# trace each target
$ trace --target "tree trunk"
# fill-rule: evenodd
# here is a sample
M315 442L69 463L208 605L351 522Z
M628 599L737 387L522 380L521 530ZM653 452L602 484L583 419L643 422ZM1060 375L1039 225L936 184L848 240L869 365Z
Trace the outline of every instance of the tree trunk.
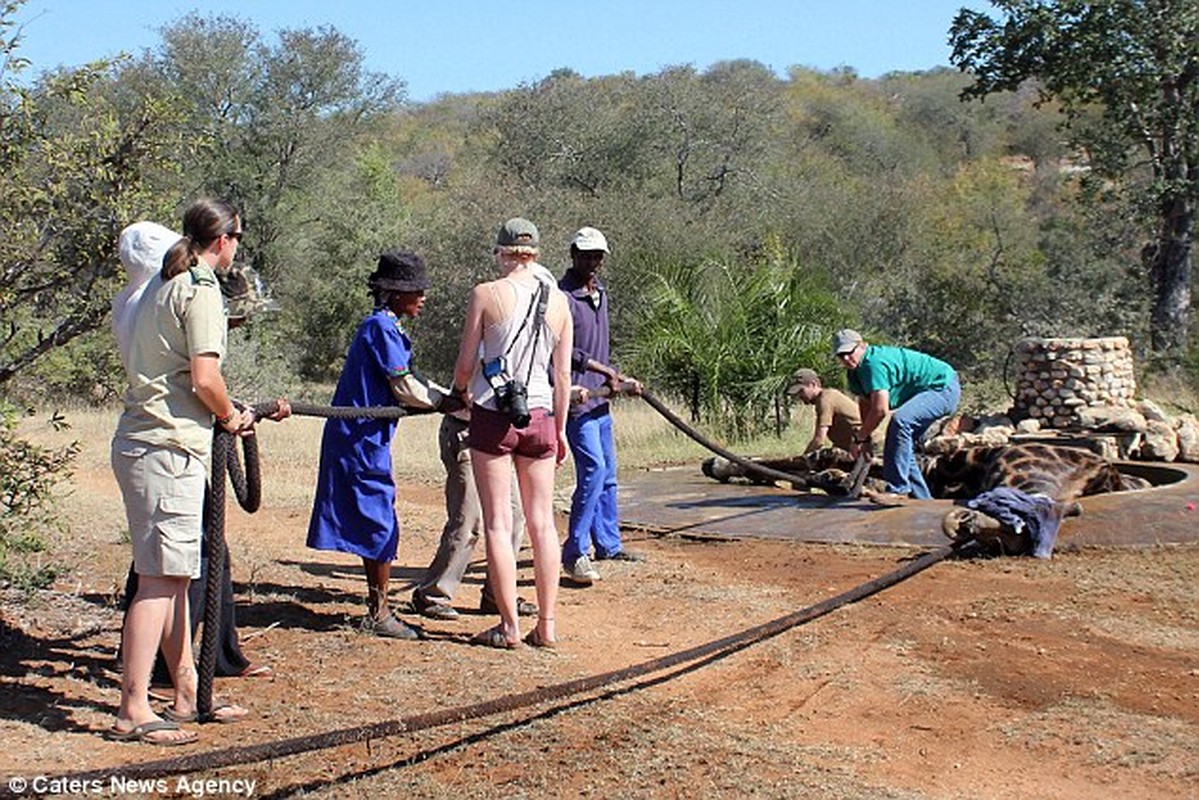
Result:
M1153 296L1150 331L1152 351L1155 357L1170 362L1175 362L1185 356L1189 345L1189 332L1193 264L1192 255L1192 239L1194 223L1194 201L1176 197L1165 205L1158 241L1145 252Z

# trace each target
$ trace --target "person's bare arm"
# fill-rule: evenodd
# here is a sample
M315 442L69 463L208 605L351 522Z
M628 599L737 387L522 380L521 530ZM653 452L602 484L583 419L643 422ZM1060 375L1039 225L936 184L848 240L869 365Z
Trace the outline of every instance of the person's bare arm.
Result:
M812 452L821 448L825 445L830 428L828 426L824 426L817 424L812 437L803 452L806 453Z
M202 403L212 412L218 424L227 431L233 433L253 430L255 419L251 409L236 410L229 397L226 385L219 367L219 359L215 353L202 353L191 356L190 362L193 390Z
M557 318L557 338L552 355L551 367L553 371L553 410L558 440L558 464L563 461L568 450L565 431L571 392L571 356L573 348L573 328L565 297L557 289L551 295L550 302Z
M469 384L477 366L479 346L482 338L483 320L483 311L485 300L482 285L473 288L468 304L460 347L454 370L452 391L461 397L466 405L470 406Z
M859 439L868 440L887 415L889 408L889 390L877 390L858 400L862 422L858 435Z

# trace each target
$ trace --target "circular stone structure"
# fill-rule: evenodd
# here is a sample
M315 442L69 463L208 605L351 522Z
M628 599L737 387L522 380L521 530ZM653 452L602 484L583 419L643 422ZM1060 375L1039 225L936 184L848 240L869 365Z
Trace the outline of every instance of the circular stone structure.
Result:
M1081 427L1080 410L1089 407L1109 407L1128 408L1133 406L1136 389L1132 352L1127 337L1106 337L1102 338L1025 338L1013 348L1017 359L1013 416L1015 420L1031 418L1039 421L1043 427L1061 429Z

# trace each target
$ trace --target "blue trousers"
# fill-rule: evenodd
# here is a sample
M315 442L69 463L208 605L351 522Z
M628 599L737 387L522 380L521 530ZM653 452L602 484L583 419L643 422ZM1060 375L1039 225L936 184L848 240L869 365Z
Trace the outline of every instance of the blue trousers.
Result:
M914 450L915 444L935 420L955 412L959 404L961 391L960 383L955 376L949 385L939 390L928 390L917 394L894 411L886 434L883 475L888 491L921 499L930 499L931 495L917 461Z
M563 564L570 564L581 555L589 555L593 544L597 558L611 557L622 549L617 507L617 471L612 418L606 407L569 419L565 430L575 463L576 485L572 498L567 540L563 543L562 558Z

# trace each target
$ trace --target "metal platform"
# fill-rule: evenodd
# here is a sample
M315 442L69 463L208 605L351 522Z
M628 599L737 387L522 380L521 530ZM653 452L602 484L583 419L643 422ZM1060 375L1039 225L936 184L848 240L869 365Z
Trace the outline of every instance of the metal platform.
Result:
M623 525L657 532L705 537L791 539L808 542L927 546L946 544L940 525L942 517L954 504L947 500L913 501L900 508L882 508L862 499L856 501L742 483L721 484L702 475L698 465L650 470L623 479L618 492ZM1068 519L1063 525L1057 545L1137 546L1199 542L1199 466L1187 464L1151 464L1131 461L1120 469L1145 476L1158 485L1149 489L1083 498L1083 517Z

